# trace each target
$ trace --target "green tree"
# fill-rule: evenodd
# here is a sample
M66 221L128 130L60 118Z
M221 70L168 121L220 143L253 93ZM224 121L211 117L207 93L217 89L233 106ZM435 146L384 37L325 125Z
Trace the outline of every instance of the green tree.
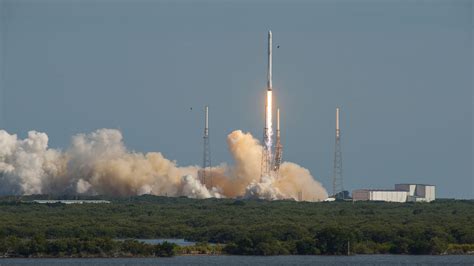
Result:
M155 245L154 250L155 256L162 257L171 257L175 255L177 246L176 244L170 243L165 241L161 244L159 244Z
M348 242L352 239L351 235L348 231L341 228L331 227L327 227L329 228L324 228L318 232L315 236L316 243L316 247L320 250L322 254L335 255L347 254L348 245L347 247Z

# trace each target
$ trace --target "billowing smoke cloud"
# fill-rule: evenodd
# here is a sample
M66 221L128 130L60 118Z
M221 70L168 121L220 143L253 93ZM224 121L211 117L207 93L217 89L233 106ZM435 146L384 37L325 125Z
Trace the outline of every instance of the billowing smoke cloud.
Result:
M302 192L303 200L316 201L327 198L327 192L311 175L308 170L293 163L286 162L281 165L279 177L264 177L260 179L260 162L262 154L262 148L257 140L250 135L239 130L229 134L227 142L235 164L231 166L224 164L212 169L212 187L207 187L198 180L199 166L179 167L175 161L168 160L160 152L140 153L132 152L126 149L120 131L111 129L101 129L88 134L79 134L73 137L71 145L67 150L63 151L48 148L48 135L30 130L27 138L23 140L0 129L0 194L60 194L115 195L119 196L148 194L168 196L185 196L195 198L253 197L272 200L289 198L298 199L298 193Z

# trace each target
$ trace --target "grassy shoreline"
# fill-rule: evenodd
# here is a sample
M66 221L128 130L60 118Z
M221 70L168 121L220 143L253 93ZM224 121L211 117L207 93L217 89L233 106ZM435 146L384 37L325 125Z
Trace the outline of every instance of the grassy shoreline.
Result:
M237 255L225 253L225 245L208 245L198 244L194 246L188 246L184 247L170 244L165 252L162 245L156 245L146 244L144 245L150 249L141 251L135 250L134 254L127 250L116 250L106 253L102 251L98 253L91 253L83 252L71 254L60 253L54 254L41 253L21 254L16 252L9 254L3 254L0 259L5 258L73 258L142 258L172 257L177 256L220 256ZM434 256L470 255L474 255L474 245L470 244L450 244L448 248L445 252L438 254L428 254ZM407 254L392 254L388 253L382 254L378 253L370 254L351 253L349 256L359 255L406 255L417 256L419 255ZM335 255L338 256L347 256L347 254ZM284 254L287 255L300 255L298 254ZM317 255L320 256L329 256L327 255Z

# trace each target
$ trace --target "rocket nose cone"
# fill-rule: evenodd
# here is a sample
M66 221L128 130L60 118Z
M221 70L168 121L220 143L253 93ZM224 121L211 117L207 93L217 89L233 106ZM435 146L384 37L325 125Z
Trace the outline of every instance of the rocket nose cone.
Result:
M272 34L271 30L269 30L268 33L269 36L273 35Z

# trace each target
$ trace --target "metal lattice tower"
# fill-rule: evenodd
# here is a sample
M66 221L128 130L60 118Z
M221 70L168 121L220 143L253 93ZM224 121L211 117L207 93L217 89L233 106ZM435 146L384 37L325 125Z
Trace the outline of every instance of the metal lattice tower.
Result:
M341 132L339 124L339 117L340 109L338 106L336 109L336 125L335 148L334 158L333 179L333 195L336 196L336 194L343 191L343 173L342 162L341 139Z
M277 123L276 134L275 153L274 158L273 171L275 172L275 176L278 177L279 175L279 171L282 160L283 147L281 143L280 130L280 110L281 109L277 108Z
M263 143L262 148L261 173L261 177L268 176L270 176L271 170L271 147L269 150L266 145L266 144L269 137L267 133L268 132L266 126L264 129Z
M203 160L202 169L200 173L200 179L201 183L207 187L212 187L211 163L211 152L210 148L209 129L209 110L208 106L205 106L205 125L203 139Z

